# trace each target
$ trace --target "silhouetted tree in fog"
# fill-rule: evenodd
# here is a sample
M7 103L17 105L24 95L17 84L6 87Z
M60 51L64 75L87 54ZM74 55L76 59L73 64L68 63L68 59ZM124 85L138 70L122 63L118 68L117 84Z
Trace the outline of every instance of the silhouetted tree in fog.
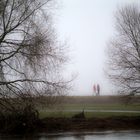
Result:
M128 94L130 95L134 95L140 93L140 7L135 5L129 5L119 9L118 10L115 16L116 22L116 33L113 38L109 43L108 51L109 59L109 70L108 72L109 76L118 87L120 93Z
M66 88L66 84L63 79L60 72L62 67L67 60L64 53L64 47L57 42L57 38L51 25L49 10L52 0L0 0L0 110L12 111L21 108L32 105L33 99L28 97L38 96L42 94L57 95L61 95ZM45 5L45 10L42 9ZM46 92L43 91L50 91Z

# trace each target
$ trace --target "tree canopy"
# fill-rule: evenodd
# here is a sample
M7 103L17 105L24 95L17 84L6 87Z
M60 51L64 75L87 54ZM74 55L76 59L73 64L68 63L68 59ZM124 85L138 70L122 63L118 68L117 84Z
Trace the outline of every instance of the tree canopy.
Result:
M52 0L0 0L0 104L1 108L5 108L12 109L11 101L6 101L9 99L16 102L16 106L21 105L21 100L26 101L26 97L29 96L31 97L43 94L58 95L62 93L66 87L66 83L64 82L60 71L62 67L67 60L64 51L64 46L59 43L58 41L50 20L50 16L49 7ZM45 10L42 9L45 5ZM17 98L17 100L14 99Z
M116 33L109 43L108 51L109 59L108 63L109 69L108 73L110 77L117 86L119 90L120 93L126 94L135 95L140 93L140 9L138 5L128 5L126 6L121 8L117 11L115 16L116 26Z

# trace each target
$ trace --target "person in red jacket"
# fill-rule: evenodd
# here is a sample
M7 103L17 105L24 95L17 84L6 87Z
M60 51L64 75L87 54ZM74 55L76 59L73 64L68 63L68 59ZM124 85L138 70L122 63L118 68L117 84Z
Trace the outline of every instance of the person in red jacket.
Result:
M96 96L96 85L94 83L93 87L93 91L95 94Z

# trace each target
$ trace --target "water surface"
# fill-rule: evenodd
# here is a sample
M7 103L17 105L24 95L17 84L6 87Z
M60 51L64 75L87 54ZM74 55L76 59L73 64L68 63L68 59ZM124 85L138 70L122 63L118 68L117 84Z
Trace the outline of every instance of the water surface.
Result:
M10 137L12 136L0 136L0 140L140 140L140 131L107 131L105 132L92 132L76 133L64 133L48 134L41 134L34 136L31 137L27 136L29 137L14 136Z

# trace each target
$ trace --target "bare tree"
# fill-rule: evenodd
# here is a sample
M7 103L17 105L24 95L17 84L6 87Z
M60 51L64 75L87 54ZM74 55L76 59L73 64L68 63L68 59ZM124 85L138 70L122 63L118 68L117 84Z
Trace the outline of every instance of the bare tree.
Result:
M49 17L48 7L51 1L52 0L0 0L0 108L2 108L11 111L15 110L18 108L26 106L27 104L31 104L32 100L27 97L32 97L44 94L59 95L63 93L66 88L66 84L63 79L61 75L60 71L66 59L64 52L64 47L59 44L57 40L56 36L50 22ZM47 10L43 11L43 5Z
M127 5L126 7L120 8L116 14L116 27L117 31L114 37L109 43L108 51L109 59L108 63L109 68L108 72L109 76L118 87L120 93L131 95L135 95L140 93L140 7L135 5Z

